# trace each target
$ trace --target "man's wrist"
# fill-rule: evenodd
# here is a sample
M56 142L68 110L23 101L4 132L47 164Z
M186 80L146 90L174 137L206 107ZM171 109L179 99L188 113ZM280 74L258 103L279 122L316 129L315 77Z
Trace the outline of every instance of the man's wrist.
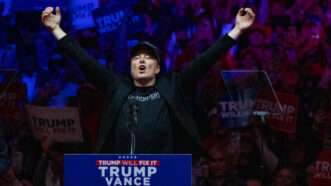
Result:
M243 32L241 28L240 30L240 28L235 26L228 34L228 37L229 35L232 39L237 40L242 33Z
M51 32L55 37L58 41L59 40L66 36L67 35L62 29L59 25L57 26L53 29L52 28Z

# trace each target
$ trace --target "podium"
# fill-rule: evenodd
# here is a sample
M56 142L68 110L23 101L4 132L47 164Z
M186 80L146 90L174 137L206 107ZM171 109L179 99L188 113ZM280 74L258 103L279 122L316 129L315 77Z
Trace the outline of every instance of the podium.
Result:
M65 167L64 172L64 186L116 186L123 185L130 186L128 185L141 186L191 186L192 163L192 159L191 155L169 155L171 154L163 155L146 155L116 154L117 155L109 154L65 154L64 159L64 163Z

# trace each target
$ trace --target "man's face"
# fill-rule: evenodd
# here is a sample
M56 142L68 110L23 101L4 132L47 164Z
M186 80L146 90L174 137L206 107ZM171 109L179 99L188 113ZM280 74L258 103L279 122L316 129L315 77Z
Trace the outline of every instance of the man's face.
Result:
M224 176L226 172L227 167L226 165L225 158L223 152L219 151L213 151L211 155L213 159L210 164L210 171L213 176L217 177Z
M278 186L290 186L294 185L294 183L295 179L293 173L288 169L284 168L282 169L278 172L276 176L276 180L274 181L276 181L275 185Z
M160 72L160 67L156 59L151 55L147 52L143 50L141 50L136 53L131 59L131 73L133 80L135 84L137 83L141 85L150 85L150 82L156 81L155 80L156 75Z

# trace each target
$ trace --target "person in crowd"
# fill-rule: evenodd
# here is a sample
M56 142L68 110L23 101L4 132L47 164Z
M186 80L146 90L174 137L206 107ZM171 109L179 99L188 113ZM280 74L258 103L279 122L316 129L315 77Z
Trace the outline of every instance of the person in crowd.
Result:
M280 166L276 171L276 173L273 180L272 186L298 186L297 181L296 174L295 170L288 166Z

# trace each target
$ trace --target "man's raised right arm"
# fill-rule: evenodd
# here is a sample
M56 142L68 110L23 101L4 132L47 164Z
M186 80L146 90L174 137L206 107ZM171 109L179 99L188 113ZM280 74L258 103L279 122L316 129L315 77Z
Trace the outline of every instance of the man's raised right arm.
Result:
M61 15L60 8L56 6L54 15L54 7L46 7L42 13L41 20L43 24L54 36L57 40L61 51L77 62L80 67L83 71L87 79L92 83L99 88L103 89L107 87L110 83L114 82L115 78L114 74L108 71L98 63L96 59L88 54L78 43L70 38L63 30L60 26L61 19Z

